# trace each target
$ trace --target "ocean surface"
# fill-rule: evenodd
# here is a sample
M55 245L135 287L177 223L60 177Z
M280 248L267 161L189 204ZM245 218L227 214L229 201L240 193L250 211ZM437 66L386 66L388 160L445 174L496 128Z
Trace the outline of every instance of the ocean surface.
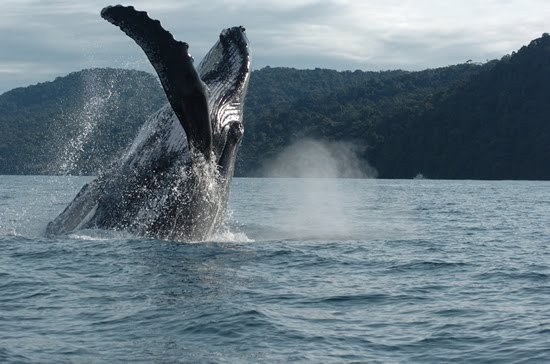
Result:
M0 176L0 363L251 363L270 362L355 363L550 363L550 182L323 179L234 179L228 222L212 241L187 243L146 239L109 231L89 230L53 239L42 236L47 222L56 216L89 178L78 177Z

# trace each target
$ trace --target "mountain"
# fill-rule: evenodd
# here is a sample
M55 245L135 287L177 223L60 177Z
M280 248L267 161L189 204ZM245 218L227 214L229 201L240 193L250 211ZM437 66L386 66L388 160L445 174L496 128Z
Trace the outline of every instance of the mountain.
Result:
M405 178L420 173L431 178L462 179L550 179L550 36L544 34L541 38L533 40L530 44L494 63L493 67L481 72L466 83L437 95L431 101L431 105L417 110L404 110L380 124L377 132L385 137L382 143L375 144L369 157L382 175L389 178Z
M550 179L550 124L547 116L550 110L550 37L545 35L510 55L481 65L469 63L416 72L401 71L365 72L361 71L307 70L267 67L253 72L245 105L245 134L237 162L236 175L252 176L261 174L263 165L274 158L295 142L305 138L328 142L341 141L352 144L361 160L370 162L383 178L411 178L420 173L429 178L490 179ZM50 82L12 90L0 96L0 173L94 174L123 150L149 115L167 101L155 76L143 72L111 69L93 69L73 73Z

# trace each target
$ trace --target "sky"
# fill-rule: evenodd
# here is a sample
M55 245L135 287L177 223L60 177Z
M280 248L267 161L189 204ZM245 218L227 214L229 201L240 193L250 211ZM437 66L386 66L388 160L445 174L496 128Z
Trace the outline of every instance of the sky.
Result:
M251 49L253 69L282 66L286 67L376 71L392 69L419 70L462 63L468 61L483 62L509 54L550 30L550 1L545 0L252 0L138 0L131 3L138 9L147 11L178 39L190 44L190 52L198 63L214 43L223 28L239 25L246 27ZM105 5L114 5L104 1L44 0L0 0L0 93L19 87L46 81L86 68L99 67L131 68L154 72L140 48L116 27L100 18L99 12Z

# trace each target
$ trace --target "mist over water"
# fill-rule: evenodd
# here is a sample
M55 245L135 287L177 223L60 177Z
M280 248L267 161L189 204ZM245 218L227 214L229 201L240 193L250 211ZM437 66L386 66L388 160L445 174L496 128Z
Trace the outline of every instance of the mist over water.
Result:
M349 142L335 141L322 141L311 139L300 139L287 147L272 160L266 163L263 168L263 175L267 177L319 178L377 178L377 170L371 166L366 162L361 160L358 155L364 148Z
M313 238L322 240L339 238L350 239L358 238L361 229L354 221L354 211L348 208L354 203L355 196L350 194L342 184L342 179L355 178L375 178L377 174L376 170L358 157L362 147L346 142L336 142L320 141L312 139L303 139L295 142L286 148L263 167L264 175L268 177L293 177L293 181L286 181L292 188L285 188L281 198L295 208L283 212L279 217L278 223L282 234L288 238Z
M356 239L358 233L353 220L354 211L346 209L353 197L342 188L341 180L325 178L308 178L288 181L293 187L284 190L285 195L283 200L294 208L281 212L278 223L283 237L293 239L315 239L319 240L342 239Z

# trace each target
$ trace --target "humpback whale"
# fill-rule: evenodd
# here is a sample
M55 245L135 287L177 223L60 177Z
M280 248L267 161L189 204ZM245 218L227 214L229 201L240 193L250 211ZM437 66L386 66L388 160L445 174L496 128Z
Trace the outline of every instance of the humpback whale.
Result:
M103 18L117 26L142 48L157 73L168 100L167 104L148 119L124 154L98 175L96 179L84 186L69 205L46 228L46 235L63 234L86 228L95 228L126 231L141 236L175 240L205 240L220 226L226 209L237 152L244 132L242 121L243 104L250 74L250 54L244 27L239 26L222 30L218 40L195 69L188 44L178 41L155 20L151 19L146 12L138 11L131 7L118 5L104 8L100 13Z

